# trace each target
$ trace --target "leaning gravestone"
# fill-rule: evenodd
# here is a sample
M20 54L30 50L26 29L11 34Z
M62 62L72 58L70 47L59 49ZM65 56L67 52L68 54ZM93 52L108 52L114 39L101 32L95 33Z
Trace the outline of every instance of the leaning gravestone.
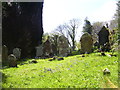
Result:
M17 61L15 55L11 54L8 56L9 66L10 67L17 67Z
M53 51L52 52L52 48L51 43L49 39L47 39L46 42L43 43L43 52L44 56L46 56L50 57Z
M88 33L84 33L86 34L83 34L80 40L81 44L81 53L91 53L92 52L93 42L92 36Z
M43 47L44 46L40 45L36 47L36 57L41 57L43 54Z
M6 45L3 45L2 48L2 62L3 64L7 64L8 62L8 49Z
M21 53L21 49L19 48L14 48L13 51L13 53L17 59L20 59Z
M60 57L65 57L69 54L70 50L67 38L66 37L62 35L61 37L60 35L58 42L59 54Z
M99 40L99 44L101 45L103 45L108 42L109 42L109 32L105 26L103 26L101 30L100 30L98 34L99 38L98 36Z

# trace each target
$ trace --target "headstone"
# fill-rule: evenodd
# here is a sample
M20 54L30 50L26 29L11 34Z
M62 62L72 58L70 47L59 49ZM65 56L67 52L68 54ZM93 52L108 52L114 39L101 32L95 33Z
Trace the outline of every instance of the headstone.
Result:
M44 46L40 45L36 47L36 57L41 57L43 54L43 47Z
M98 34L99 38L98 36L99 40L99 44L101 45L103 45L108 42L109 42L109 32L105 26L103 26L101 30L100 30Z
M13 53L17 59L20 59L21 53L21 49L19 48L14 48L13 51Z
M70 52L70 50L67 38L66 37L62 35L62 36L59 37L58 45L59 51L59 56L62 57L66 57Z
M81 44L81 53L91 53L92 52L93 42L92 36L88 33L84 33L86 34L83 34L80 40Z
M6 45L3 45L2 48L2 62L3 64L7 64L8 62L8 49Z
M52 43L51 46L52 46L52 50L53 52L52 51L53 56L58 54L57 49L57 45L56 45Z
M52 48L51 43L49 39L47 39L46 42L43 43L43 52L44 56L50 57L53 51L52 52Z
M10 67L17 67L17 61L15 55L11 54L8 56L9 66Z

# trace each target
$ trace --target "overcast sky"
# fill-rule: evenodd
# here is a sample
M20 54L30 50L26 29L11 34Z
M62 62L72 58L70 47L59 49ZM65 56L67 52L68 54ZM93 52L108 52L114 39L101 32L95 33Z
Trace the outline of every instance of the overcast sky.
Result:
M117 6L116 4L117 0L44 0L43 15L43 23L44 33L54 31L52 30L56 30L54 29L61 24L63 24L74 18L80 19L81 23L80 25L80 29L79 29L80 31L78 36L82 35L81 34L82 29L84 22L84 20L87 16L88 18L88 20L92 23L98 21L108 21L112 19L114 15L114 14L116 11Z

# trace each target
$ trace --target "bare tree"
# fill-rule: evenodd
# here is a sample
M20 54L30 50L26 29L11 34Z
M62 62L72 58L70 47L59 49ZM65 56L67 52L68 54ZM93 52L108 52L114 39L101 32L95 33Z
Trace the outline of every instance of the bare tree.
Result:
M69 38L69 34L68 36L67 31L65 27L66 25L64 23L63 25L59 25L55 30L53 33L59 34L64 36L68 39ZM68 41L68 43L71 48L71 44L69 40Z
M73 19L71 20L63 26L65 27L65 28L67 32L67 37L69 37L71 39L72 43L72 49L75 50L75 43L76 31L78 28L80 24L80 20L78 19Z
M69 41L68 42L70 46L70 48L71 46L74 51L75 49L75 42L76 32L80 24L80 20L78 19L73 19L69 21L69 22L62 25L60 25L54 30L59 33L60 33L60 34L65 36Z
M65 29L64 25L60 25L56 28L56 32L57 31L61 34L65 36Z

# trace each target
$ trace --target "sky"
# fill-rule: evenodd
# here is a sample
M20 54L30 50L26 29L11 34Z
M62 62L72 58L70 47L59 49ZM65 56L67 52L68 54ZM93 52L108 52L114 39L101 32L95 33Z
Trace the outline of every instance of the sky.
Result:
M79 19L80 19L80 25L79 30L76 31L80 33L77 33L77 37L80 37L82 35L81 30L82 32L82 28L84 24L84 20L87 16L88 19L91 23L99 21L109 21L114 18L113 17L116 11L117 7L116 2L118 1L116 0L44 0L43 15L43 25L44 33L49 33L57 28L57 26L58 26L65 23L74 18Z

